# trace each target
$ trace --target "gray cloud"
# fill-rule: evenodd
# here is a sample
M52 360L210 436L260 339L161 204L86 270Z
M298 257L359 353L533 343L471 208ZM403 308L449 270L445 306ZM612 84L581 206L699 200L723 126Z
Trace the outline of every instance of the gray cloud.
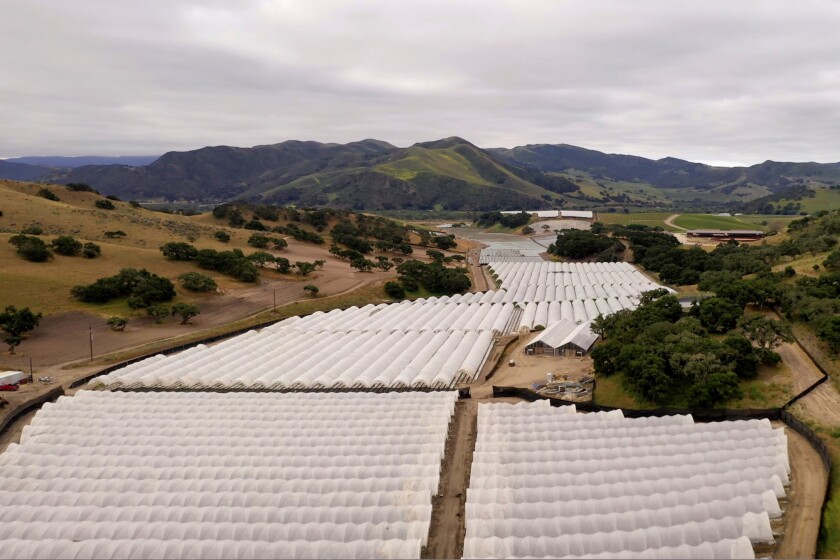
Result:
M219 144L248 146L298 138L343 142L372 136L400 145L458 134L484 147L539 143L569 143L597 149L655 157L674 156L703 161L756 163L765 159L840 161L840 5L830 0L751 0L702 2L570 0L559 2L478 1L416 1L148 0L144 2L5 0L0 25L0 156L159 153Z

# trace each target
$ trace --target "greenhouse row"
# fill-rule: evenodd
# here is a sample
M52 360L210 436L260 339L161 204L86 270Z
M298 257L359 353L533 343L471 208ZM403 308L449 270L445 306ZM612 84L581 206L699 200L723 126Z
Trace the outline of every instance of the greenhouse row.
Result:
M470 303L454 303L441 299L374 305L370 304L361 308L351 307L345 310L333 310L327 313L319 312L303 317L292 317L263 330L273 332L352 332L439 331L491 331L497 334L507 334L517 326L511 322L515 307L513 303L491 305L493 299L501 299L505 292L487 292L479 295L478 301Z
M652 285L656 287L660 287L628 263L569 263L541 262L539 263L490 263L488 267L501 283L502 288L510 289L514 286L529 285L563 286L596 285L606 286L615 285Z
M0 556L21 558L128 557L189 557L217 554L221 557L419 557L428 537L432 497L438 490L440 464L457 393L302 393L99 392L83 391L42 407L18 444L12 444L0 458Z
M623 309L634 309L638 306L635 301L625 297L617 298L566 301L560 302L554 301L550 302L544 301L537 303L532 302L525 304L518 326L518 330L525 329L532 330L540 326L547 327L562 321L568 321L572 323L580 324L592 321L600 315L608 316Z
M279 559L317 558L417 558L421 547L419 539L361 540L340 543L326 540L313 541L301 540L274 542L239 540L183 540L137 539L115 540L108 538L98 538L76 542L66 539L38 538L44 531L36 528L31 532L32 540L11 539L4 541L4 547L0 549L0 559L30 558L51 559L81 559L110 560L115 558L145 560L151 558L216 558L249 560L256 558Z
M467 495L465 557L600 557L613 555L664 558L679 554L710 554L714 557L755 557L751 544L774 542L771 521L783 515L779 500L784 498L790 472L786 435L766 420L757 420L695 424L689 415L628 419L620 412L577 414L573 406L552 408L547 400L533 403L479 405L477 439Z
M427 388L446 389L460 382L470 382L476 378L492 346L493 331L451 331L335 332L315 332L280 329L251 331L209 347L201 344L171 356L158 355L124 367L92 380L89 385L94 388L127 389L155 388L303 390L320 389Z
M480 251L479 264L484 265L493 262L511 262L515 263L522 262L544 262L538 251L534 250L529 250L525 251L513 248L485 248Z

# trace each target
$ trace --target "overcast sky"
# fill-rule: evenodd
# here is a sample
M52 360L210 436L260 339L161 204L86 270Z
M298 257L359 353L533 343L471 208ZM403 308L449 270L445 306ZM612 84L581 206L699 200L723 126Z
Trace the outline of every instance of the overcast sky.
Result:
M832 0L575 1L241 0L145 0L138 2L110 0L2 0L0 15L0 156L45 155L141 155L223 144L249 146L292 139L342 142L375 137L402 146L457 134L484 148L535 143L566 143L605 151L659 158L667 155L714 163L756 163L766 160L840 162L840 3Z

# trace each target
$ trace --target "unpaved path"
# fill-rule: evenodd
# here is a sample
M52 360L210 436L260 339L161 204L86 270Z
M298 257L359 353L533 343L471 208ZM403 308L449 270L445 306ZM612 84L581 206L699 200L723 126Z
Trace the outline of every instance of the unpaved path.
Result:
M477 403L469 398L457 402L449 436L442 465L439 492L433 499L433 508L428 543L423 551L422 558L441 558L450 559L461 558L465 536L465 502L476 438L477 418Z
M664 223L669 226L683 231L687 231L687 229L677 225L673 223L673 219L674 220L680 216L680 214L673 214L664 220Z
M774 558L815 558L821 515L821 510L828 476L816 451L804 437L790 428L785 428L788 441L788 447L791 466L791 485L788 492L788 504L785 512L784 535L774 554Z
M822 377L822 374L815 364L801 348L797 343L785 343L776 348L783 361L790 369L793 375L793 394L798 394L804 390Z
M469 240L471 247L467 253L469 261L469 268L473 281L473 285L470 291L475 292L482 292L496 289L494 282L487 276L486 267L480 266L480 253L484 245L478 241Z

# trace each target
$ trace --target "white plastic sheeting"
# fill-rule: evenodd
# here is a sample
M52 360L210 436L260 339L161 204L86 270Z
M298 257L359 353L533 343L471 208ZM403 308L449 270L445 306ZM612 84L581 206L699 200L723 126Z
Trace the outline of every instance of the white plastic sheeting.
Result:
M209 347L200 345L171 356L156 356L119 369L91 381L91 387L134 389L148 387L156 388L229 389L258 388L277 391L340 388L449 388L458 382L470 382L477 376L492 345L494 334L506 333L513 329L515 305L508 302L491 303L497 292L464 294L454 303L452 298L354 307L285 320L260 331L251 331Z
M438 491L440 463L457 394L452 392L412 393L139 393L83 391L43 407L23 432L20 445L12 443L0 459L0 558L146 558L151 557L418 558L428 536L432 495Z
M477 438L466 501L466 537L463 557L495 558L542 557L604 558L609 557L659 558L681 557L754 558L751 543L773 542L770 519L782 516L778 500L784 497L790 471L785 431L773 428L767 420L756 420L695 424L689 415L627 419L620 412L577 414L573 406L552 408L547 400L533 403L479 405Z
M531 330L539 326L547 327L561 320L566 320L581 324L595 319L600 315L606 316L623 309L635 309L639 295L643 292L663 287L646 278L641 272L628 263L601 263L514 262L507 260L499 262L491 262L488 267L501 283L502 288L497 292L499 301L514 302L524 309L517 328ZM545 310L544 303L549 303L549 307Z
M506 290L514 290L520 286L536 286L533 290L526 290L516 296L513 301L520 303L582 299L593 299L623 296L637 296L643 292L663 287L649 279L631 264L622 262L618 263L597 262L593 263L562 263L541 261L543 262L490 262L488 267L501 283L501 287Z

